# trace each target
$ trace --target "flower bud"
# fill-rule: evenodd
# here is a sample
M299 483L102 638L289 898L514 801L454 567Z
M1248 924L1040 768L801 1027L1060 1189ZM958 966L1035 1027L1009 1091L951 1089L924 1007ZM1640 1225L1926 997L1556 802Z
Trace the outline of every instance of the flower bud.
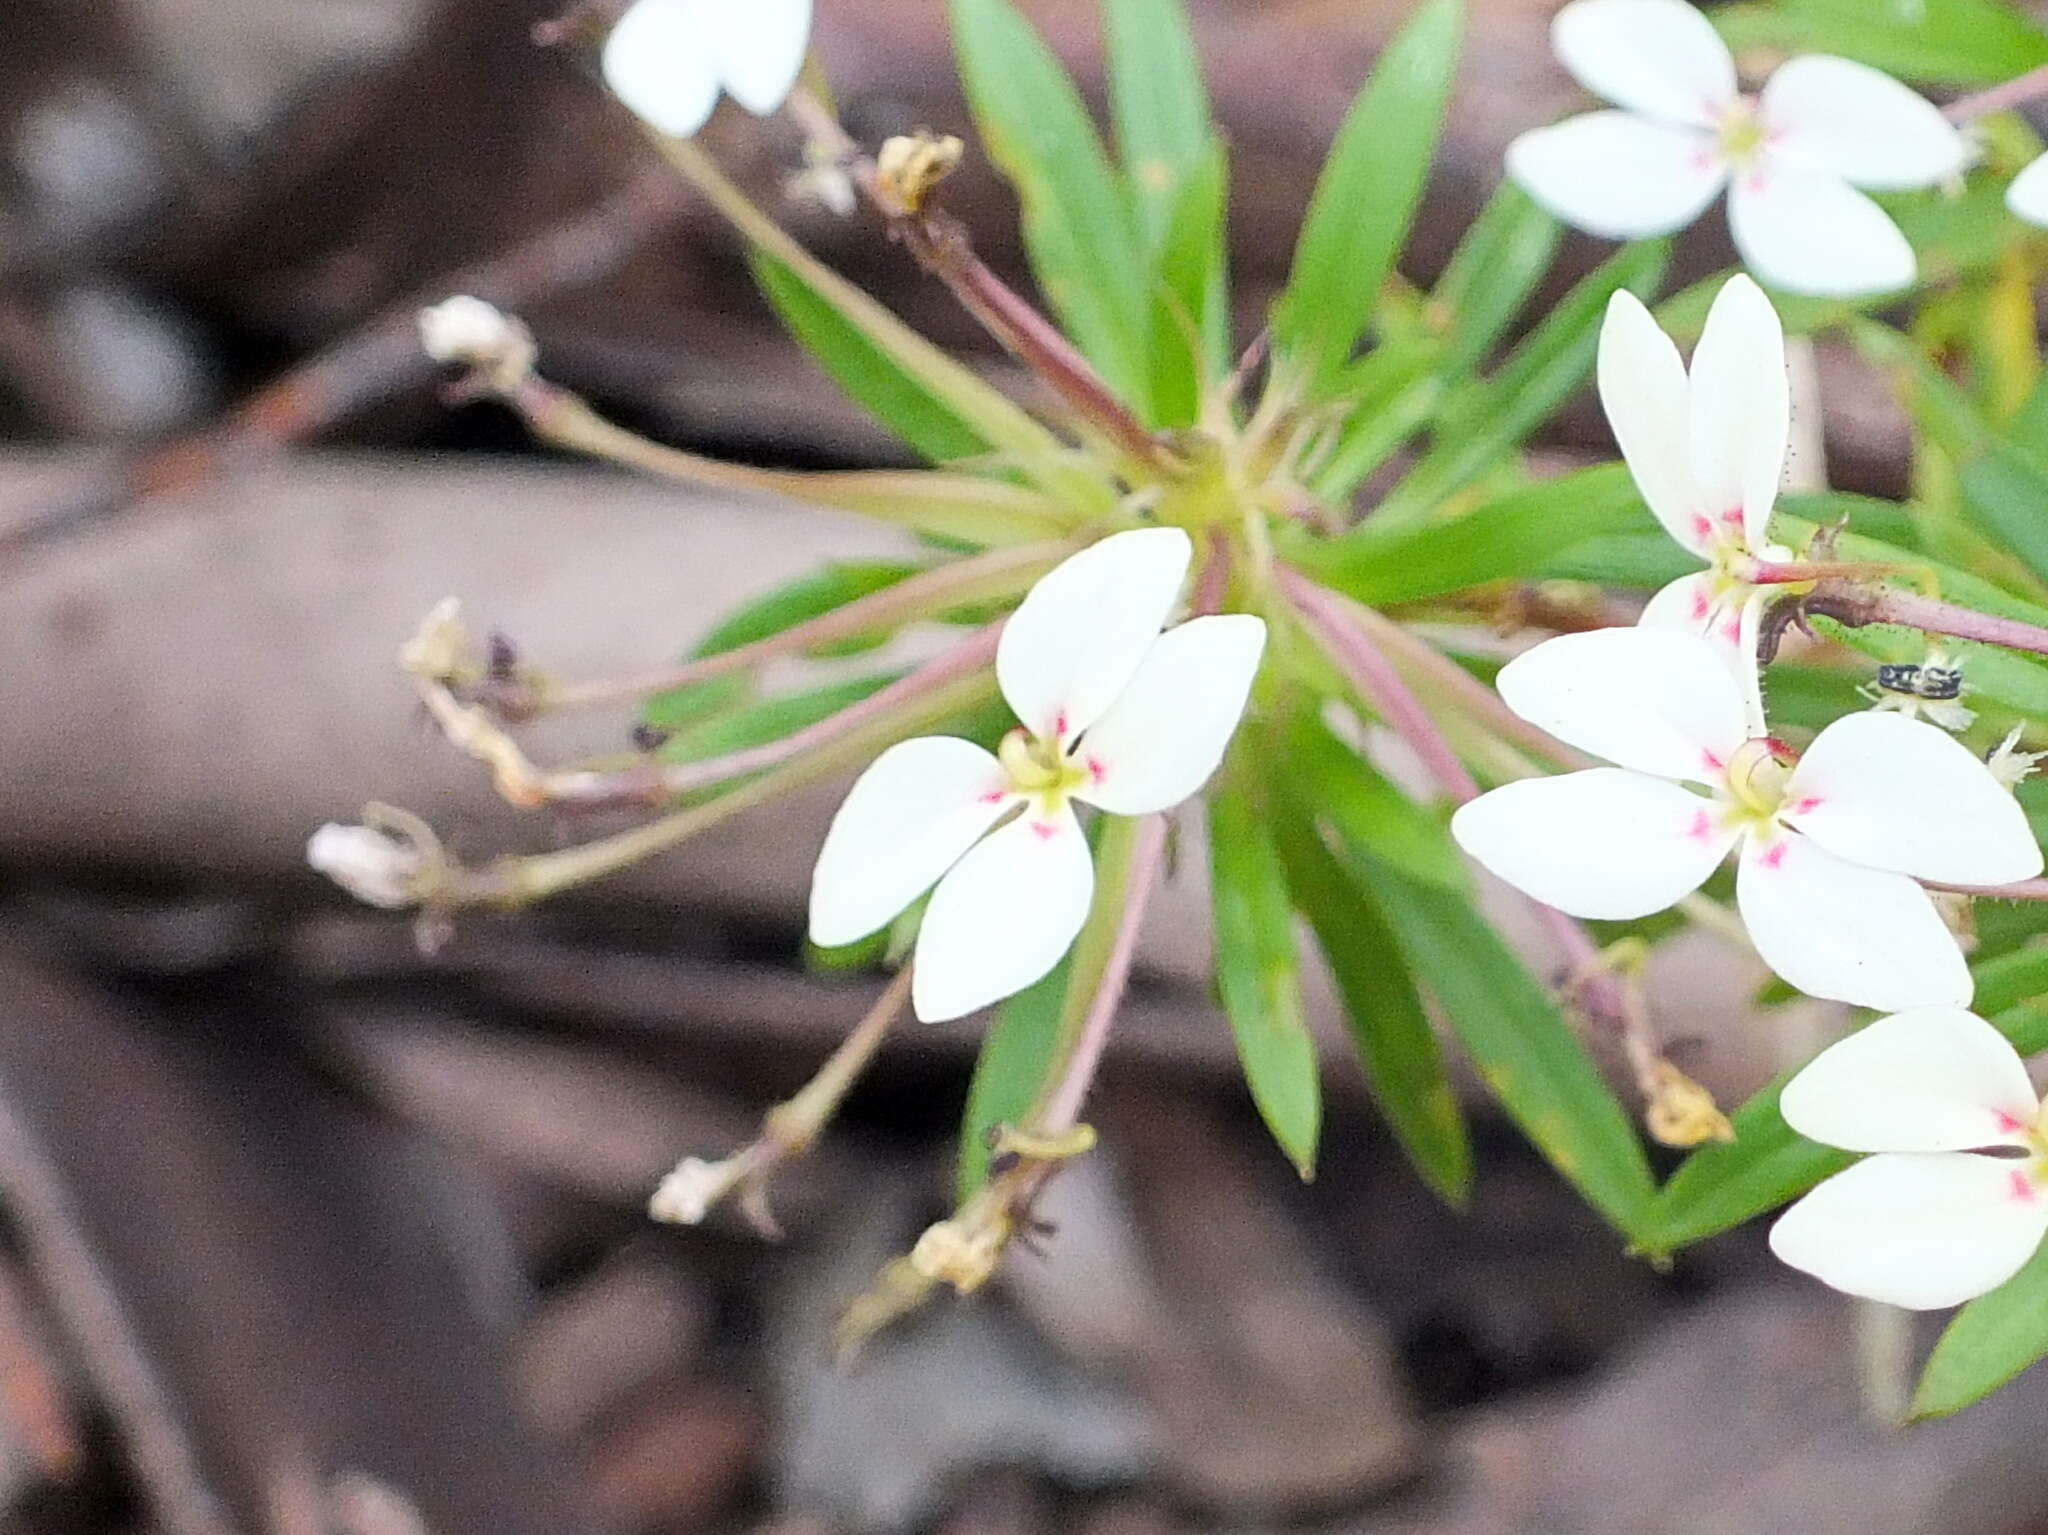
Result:
M362 902L384 909L402 909L419 904L425 860L418 847L368 825L328 823L319 828L309 840L306 856L310 867L330 878Z
M463 365L500 390L515 387L531 370L538 356L533 336L523 322L474 297L457 294L419 312L419 331L423 348L435 361Z

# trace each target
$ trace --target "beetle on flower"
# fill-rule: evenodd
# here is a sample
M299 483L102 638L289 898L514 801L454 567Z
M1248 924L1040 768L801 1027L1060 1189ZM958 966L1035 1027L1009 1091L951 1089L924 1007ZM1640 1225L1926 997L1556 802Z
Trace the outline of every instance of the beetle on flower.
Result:
M1506 152L1509 172L1538 202L1567 222L1605 238L1629 239L1671 233L1693 222L1726 186L1731 234L1746 264L1768 284L1813 296L1846 297L1904 289L1913 282L1917 266L1911 246L1892 219L1861 190L1900 191L1934 187L1960 176L1970 158L1969 144L1932 104L1885 74L1845 59L1812 54L1784 63L1753 99L1740 93L1734 59L1708 19L1685 0L1571 0L1555 17L1551 39L1561 62L1583 86L1619 108L1588 113L1518 136Z
M1717 294L1688 372L1675 346L1635 295L1619 290L1610 302L1600 338L1597 373L1600 397L1622 453L1645 502L1671 537L1710 568L1668 583L1647 605L1641 622L1674 625L1712 638L1741 670L1752 668L1755 618L1772 593L1748 580L1754 562L1791 560L1791 551L1768 541L1768 529L1788 448L1790 411L1782 326L1770 302L1754 282L1738 274Z
M822 946L847 945L879 930L935 883L913 957L912 1008L927 1022L959 1017L1023 989L1052 970L1088 917L1094 869L1075 803L1130 817L1165 811L1193 795L1214 771L1242 715L1264 647L1265 623L1253 615L1201 616L1160 632L1180 596L1193 551L1186 532L1164 527L1118 533L1065 560L1032 588L1002 631L995 667L1002 694L1021 722L994 754L965 739L932 736L902 742L883 753L856 782L831 825L817 861L810 902L810 936Z
M1663 910L1699 886L1738 843L1737 904L1757 953L1781 978L1811 995L1882 1009L1967 1003L1973 984L1959 947L1917 879L1985 887L2037 876L2044 864L2022 809L1979 759L1940 729L1893 713L1855 713L1830 724L1799 759L1767 734L1754 693L1733 676L1709 641L1674 629L1637 627L1559 636L1514 659L1498 675L1499 694L1514 711L1559 739L1618 765L1504 785L1462 806L1451 826L1463 849L1510 885L1574 917L1625 920Z
M756 116L766 116L781 108L801 71L811 28L811 0L637 0L612 28L602 51L601 68L606 85L623 104L659 131L679 138L694 135L711 116L722 90Z
M1809 1139L1871 1156L1818 1185L1780 1217L1769 1234L1778 1258L1848 1293L1908 1308L1930 1309L1957 1305L1999 1286L2024 1266L2048 1233L2048 1141L2043 1138L2043 1108L2016 1049L1988 1022L1959 1008L1936 1007L1885 1017L1823 1051L1786 1085L1779 1102L1786 1123Z

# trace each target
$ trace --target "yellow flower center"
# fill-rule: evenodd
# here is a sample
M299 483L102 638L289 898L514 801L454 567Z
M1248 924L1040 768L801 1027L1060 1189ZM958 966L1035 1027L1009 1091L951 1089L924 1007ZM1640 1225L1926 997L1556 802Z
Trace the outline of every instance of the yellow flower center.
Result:
M1765 145L1767 135L1764 123L1751 100L1744 98L1736 102L1723 117L1718 127L1718 142L1723 155L1736 167L1745 167Z
M1784 799L1792 765L1773 741L1755 739L1744 743L1733 755L1726 767L1723 780L1730 821L1757 827L1766 825L1775 818Z
M1057 741L1043 739L1020 727L1009 732L1001 742L997 754L1014 792L1037 799L1044 815L1053 815L1063 808L1074 791L1090 782L1093 775L1088 765L1062 751Z

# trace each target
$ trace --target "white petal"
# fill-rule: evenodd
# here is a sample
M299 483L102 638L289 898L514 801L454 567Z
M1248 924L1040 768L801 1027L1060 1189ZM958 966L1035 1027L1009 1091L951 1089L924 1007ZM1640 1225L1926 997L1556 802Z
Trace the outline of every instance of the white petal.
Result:
M709 39L723 86L743 107L757 115L769 115L780 108L795 83L807 51L811 22L812 0L695 0L704 35Z
M1852 1151L1934 1152L1961 1151L2000 1144L2023 1145L2040 1108L2024 1064L2013 1046L1991 1024L1961 1008L1922 1008L1883 1018L1823 1051L1786 1085L1779 1100L1783 1117L1794 1130L1810 1139Z
M882 753L857 780L835 816L817 859L810 899L810 931L813 941L828 948L854 942L882 928L935 882L1016 799L997 760L979 746L955 737L928 737L901 742Z
M1773 1252L1783 1261L1847 1293L1915 1310L1954 1306L1996 1288L2026 1264L2048 1231L2048 1200L2015 1162L1966 1154L1889 1154L1872 1157L1825 1181L1779 1217L1768 1238Z
M1673 628L1725 643L1732 653L1737 638L1730 634L1727 621L1735 616L1735 610L1719 597L1720 580L1711 572L1703 571L1696 574L1679 577L1662 588L1647 602L1637 622L1641 625Z
M1667 628L1635 626L1569 634L1550 639L1510 661L1497 677L1498 693L1515 712L1570 745L1614 763L1660 777L1713 783L1736 748L1748 739L1741 693L1715 646L1698 636Z
M1688 380L1678 349L1635 295L1622 289L1611 296L1599 340L1597 379L1603 408L1630 472L1652 513L1677 542L1694 554L1706 555L1714 528L1704 517L1690 468Z
M1737 877L1738 906L1751 940L1764 962L1785 981L1811 996L1889 1011L1940 1005L1967 1006L1974 989L1960 949L1924 890L1905 875L1870 869L1832 856L1807 837L1783 831L1768 841L1752 837L1744 849Z
M937 1022L959 1017L1025 989L1052 970L1086 922L1093 891L1092 859L1085 837L1070 809L1047 817L1029 805L1024 814L979 842L940 882L926 909L915 955L912 982L913 1010L922 1021Z
M1783 472L1790 436L1790 396L1782 327L1774 307L1753 281L1739 273L1722 287L1713 304L1691 365L1690 458L1704 514L1733 521L1750 549L1767 543L1767 528Z
M1040 739L1068 741L1096 720L1125 688L1165 623L1177 599L1193 552L1188 535L1178 528L1161 527L1117 533L1068 558L1036 583L1005 626L998 646L997 673L1002 692L1019 719Z
M2006 199L2009 209L2017 216L2033 224L2048 228L2048 155L2042 155L2024 168L2009 186Z
M1928 100L1883 72L1841 57L1805 56L1791 60L1776 71L1761 92L1760 109L1772 153L1878 192L1931 187L1963 173L1971 154L1966 138Z
M1663 910L1700 886L1731 847L1738 833L1724 829L1714 820L1712 802L1667 781L1622 769L1597 768L1550 778L1520 780L1490 791L1458 809L1451 822L1458 845L1495 875L1541 902L1578 917L1623 920Z
M717 58L703 26L700 0L636 0L609 33L601 55L601 72L608 88L627 107L661 132L685 138L697 132L710 116L718 96Z
M1574 0L1559 12L1552 25L1552 45L1560 61L1585 88L1615 105L1665 121L1701 127L1710 126L1738 94L1734 60L1708 19L1684 0Z
M1078 796L1115 814L1140 815L1168 809L1193 795L1215 770L1241 718L1263 651L1266 634L1264 621L1248 614L1199 617L1168 631L1151 647L1127 688L1089 730L1077 749L1093 780Z
M1746 264L1761 280L1790 292L1820 297L1854 297L1900 290L1912 285L1918 267L1910 245L1888 215L1875 203L1832 173L1800 167L1765 156L1759 166L1737 177L1731 186L1729 212L1731 234Z
M1667 234L1692 223L1713 200L1725 181L1725 166L1712 138L1700 130L1664 124L1618 110L1584 114L1516 137L1506 150L1506 170L1538 203L1564 222L1604 238L1629 239Z
M2044 861L2023 809L1971 751L1939 728L1894 712L1867 711L1846 716L1825 728L1795 769L1786 791L1784 819L1840 858L1925 879L1957 884L1996 885L2040 875Z
M1756 656L1762 613L1775 595L1769 589L1727 584L1714 574L1681 577L1662 588L1648 602L1638 620L1638 625L1671 628L1704 638L1723 661L1743 694L1748 736L1755 738L1767 735Z

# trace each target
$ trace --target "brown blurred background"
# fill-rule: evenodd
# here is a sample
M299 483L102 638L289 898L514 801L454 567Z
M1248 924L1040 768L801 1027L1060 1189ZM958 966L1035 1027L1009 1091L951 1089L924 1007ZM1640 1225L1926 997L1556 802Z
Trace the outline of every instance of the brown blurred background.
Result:
M688 1232L648 1224L641 1204L671 1161L741 1144L763 1106L797 1086L874 995L871 979L807 975L798 962L802 885L832 796L750 819L634 876L525 917L471 920L431 959L400 920L353 908L300 867L306 833L379 797L417 809L474 858L612 829L514 816L418 719L393 653L430 604L449 593L550 672L603 677L677 653L731 604L830 555L894 550L890 536L794 506L721 501L538 454L497 407L447 405L410 329L418 303L471 289L528 317L551 375L661 438L769 464L878 464L899 454L778 332L719 224L667 178L572 46L536 47L548 0L18 0L0 16L0 1530L378 1535L697 1531L1142 1535L1279 1528L1412 1534L2048 1530L2038 1430L2048 1383L2028 1380L1961 1422L1899 1438L1862 1426L1849 1310L1735 1235L1659 1274L1630 1258L1474 1094L1482 1172L1468 1213L1441 1210L1399 1161L1324 1010L1331 1109L1321 1176L1303 1187L1262 1137L1204 989L1200 858L1186 858L1150 940L1096 1112L1107 1146L1054 1186L1055 1239L972 1304L940 1304L840 1376L822 1346L837 1307L943 1206L975 1027L915 1029L894 1040L824 1147L779 1186L788 1241L770 1247L725 1218ZM1321 149L1403 5L1384 0L1195 0L1232 149L1245 336L1278 279ZM1506 138L1577 101L1544 45L1550 3L1477 0L1449 144L1406 266L1426 279L1493 184ZM817 44L857 135L963 126L939 0L821 0ZM1737 1096L1774 1070L1782 1031L1828 1022L1727 1014L1746 981L1711 944L1665 956L1660 1021L1704 1079ZM791 207L797 232L933 335L1019 382L869 223ZM1830 353L1830 448L1839 484L1896 490L1902 451L1883 395ZM794 136L727 111L709 142L764 199L796 161ZM949 194L993 256L1014 262L1013 208L972 163ZM1094 0L1025 5L1093 90ZM628 718L536 733L545 755L622 745ZM1600 422L1582 403L1546 446L1601 452ZM1696 274L1724 256L1709 231L1683 257Z

